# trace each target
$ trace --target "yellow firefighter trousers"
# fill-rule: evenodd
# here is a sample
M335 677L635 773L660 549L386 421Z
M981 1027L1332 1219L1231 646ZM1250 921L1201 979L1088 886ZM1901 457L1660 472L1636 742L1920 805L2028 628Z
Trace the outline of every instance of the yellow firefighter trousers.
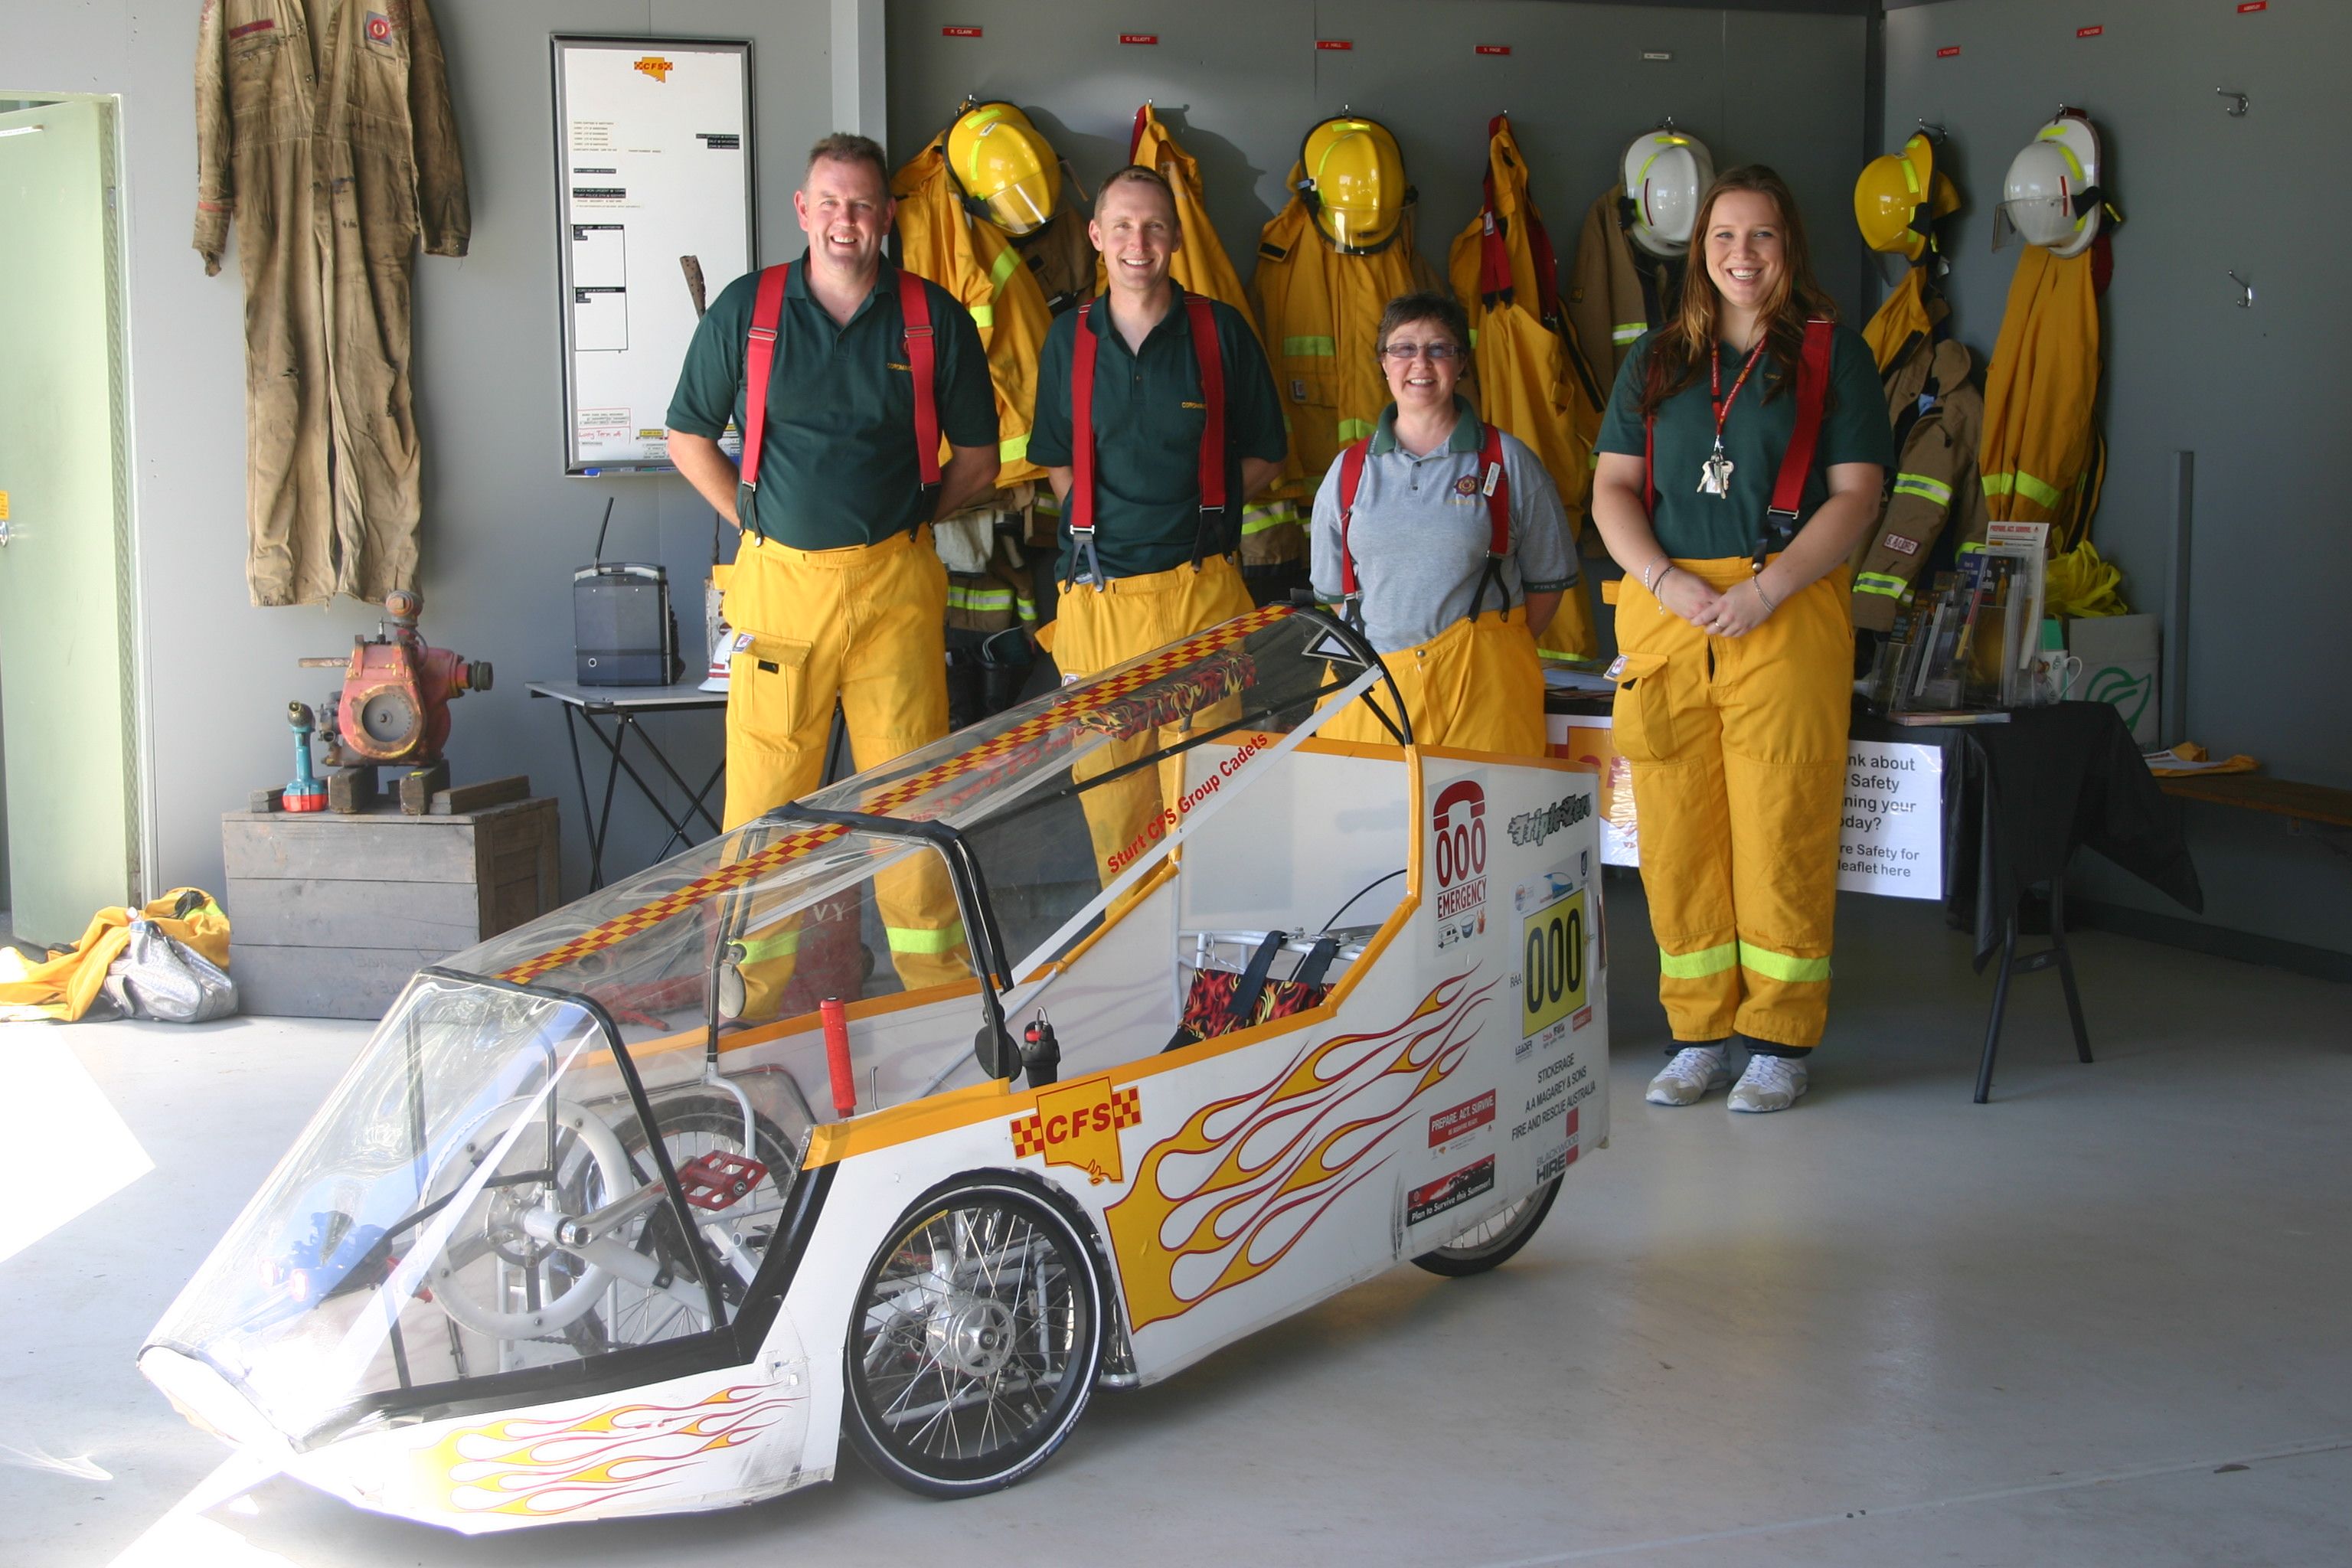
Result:
M1424 643L1382 656L1402 700L1416 744L1523 756L1545 755L1544 687L1535 641L1527 629L1524 606L1514 606L1504 618L1490 613L1457 622ZM1393 744L1393 738L1360 698L1318 732L1326 740ZM1370 695L1385 708L1391 700L1385 685L1375 685Z
M856 768L866 771L946 734L945 571L924 529L866 546L806 552L746 533L725 591L725 618L750 643L731 658L727 719L725 826L730 829L816 789L821 780L835 701L839 700ZM938 854L926 849L875 877L876 900L899 979L910 990L963 981L972 973L952 889ZM760 1017L791 977L799 931L797 918L761 927L755 921L740 969L748 990L745 1016Z
M1112 580L1099 592L1089 583L1064 588L1047 647L1066 679L1092 675L1254 610L1255 605L1234 563L1226 557L1205 558L1197 573L1191 565ZM1180 762L1140 770L1081 794L1100 880L1105 886L1160 838L1163 810L1181 784ZM1153 746L1173 742L1174 733L1166 731L1104 744L1072 766L1073 779L1081 784L1145 755ZM1195 728L1215 718L1213 710L1192 716Z
M1719 1042L1736 1030L1755 1039L1794 1048L1818 1045L1826 1020L1843 773L1847 756L1853 643L1848 569L1842 566L1784 602L1762 625L1739 638L1715 637L1660 607L1632 575L1622 583L1615 628L1622 651L1613 710L1614 742L1631 763L1643 882L1661 956L1660 996L1676 1041ZM1746 584L1752 573L1745 558L1675 561L1675 565L1721 589Z

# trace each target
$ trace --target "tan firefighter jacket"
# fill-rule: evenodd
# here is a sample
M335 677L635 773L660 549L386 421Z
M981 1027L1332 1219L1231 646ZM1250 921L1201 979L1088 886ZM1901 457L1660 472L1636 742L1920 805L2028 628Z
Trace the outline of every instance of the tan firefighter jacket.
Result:
M1984 416L1983 395L1969 379L1973 358L1957 338L1916 333L1884 378L1891 421L1898 436L1898 458L1884 517L1853 557L1853 620L1857 628L1888 631L1942 534L1950 528L1958 544L1981 543L1986 536L1987 510L1977 465ZM1934 312L1940 318L1946 308L1937 300Z
M1566 308L1577 344L1584 353L1603 402L1628 353L1644 331L1661 324L1678 300L1680 266L1643 253L1630 240L1624 226L1624 190L1619 184L1594 202L1586 213L1571 267ZM1598 413L1587 438L1598 437Z

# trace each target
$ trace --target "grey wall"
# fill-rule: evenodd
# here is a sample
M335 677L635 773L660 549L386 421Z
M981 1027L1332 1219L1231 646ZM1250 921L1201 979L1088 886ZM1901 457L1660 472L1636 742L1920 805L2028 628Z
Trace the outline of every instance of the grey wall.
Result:
M832 126L828 0L438 0L475 216L470 256L420 260L415 290L417 407L425 445L424 627L430 640L496 665L497 689L458 701L451 753L461 780L529 772L540 791L562 797L569 892L583 887L584 848L559 712L523 692L526 680L569 676L569 570L587 559L604 497L616 496L611 550L667 562L678 585L683 637L698 641L711 515L675 477L592 480L562 478L549 33L562 31L748 37L754 39L762 253L787 255L799 151ZM87 0L71 5L11 5L3 89L120 94L127 174L131 422L155 796L153 886L220 885L219 814L289 772L284 703L323 696L334 672L296 669L298 657L340 653L377 617L347 600L326 609L252 609L245 591L241 295L235 258L209 279L189 245L194 173L192 71L199 5ZM667 720L697 779L719 755L715 715ZM616 807L616 853L625 866L642 862L659 842L647 811Z
M1885 120L1890 144L1923 116L1952 132L1938 163L1954 169L1966 194L1948 286L1960 336L1982 353L1996 339L2017 250L1990 251L1993 208L2009 161L2062 101L2087 110L2103 132L2115 199L2129 219L2114 237L2115 275L2103 309L2109 472L2093 540L2126 574L2126 595L2137 609L2163 610L2173 543L2175 452L2196 453L2186 719L2189 734L2217 753L2252 752L2281 777L2352 786L2352 688L2345 679L2343 595L2352 567L2343 461L2347 432L2337 380L2352 344L2339 268L2352 241L2352 211L2327 192L2326 171L2344 141L2340 62L2352 54L2352 6L2281 4L2243 16L2227 0L2148 0L2078 14L2035 0L1952 0L1885 17ZM2340 952L2352 951L2352 865L2276 819L2193 805L2189 819L2213 924ZM2084 872L2094 896L2177 915L2178 909L2095 861ZM2215 86L2250 93L2251 113L2229 118ZM2238 310L2230 268L2256 285L2256 307ZM2082 18L2105 23L2097 38L2075 37Z
M1091 187L1125 160L1134 110L1149 97L1202 167L1213 219L1246 282L1257 232L1287 198L1283 184L1307 131L1346 108L1381 119L1397 136L1421 197L1420 247L1443 275L1451 237L1476 214L1490 116L1507 110L1534 175L1535 195L1565 263L1586 207L1613 183L1624 144L1666 114L1706 142L1721 166L1756 159L1778 165L1808 212L1822 276L1849 310L1863 304L1861 247L1846 213L1864 130L1866 24L1862 16L1517 0L1187 0L1187 4L1092 11L1039 0L895 0L888 9L890 131L894 153L902 156L944 127L966 92L1022 104ZM1157 47L1120 46L1121 31L1157 32ZM946 25L982 26L981 39L943 37ZM1476 44L1509 44L1509 57L1478 57ZM1349 39L1350 51L1318 51L1317 38ZM1670 63L1643 62L1643 51L1671 52Z

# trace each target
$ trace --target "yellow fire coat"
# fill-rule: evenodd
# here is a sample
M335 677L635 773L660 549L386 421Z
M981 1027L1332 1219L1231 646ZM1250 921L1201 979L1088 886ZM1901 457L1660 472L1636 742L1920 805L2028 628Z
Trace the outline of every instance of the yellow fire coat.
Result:
M2094 414L2100 372L2100 339L2091 251L2061 260L2042 247L2027 246L2019 260L1986 383L1984 435L1979 464L1990 516L1994 521L2049 521L2063 536L2078 510L2084 507L2097 445Z
M1926 336L1933 330L1923 268L1911 267L1862 331L1883 377L1886 375L1911 347L1915 338Z
M1026 454L1035 398L1037 363L1051 320L1043 289L1009 237L992 224L973 219L965 209L943 153L944 132L895 174L890 187L898 203L896 222L902 267L945 288L971 310L985 348L995 394L1000 433L1000 488L1045 478L1043 469L1028 461Z
M1139 111L1129 162L1155 170L1169 181L1183 240L1171 263L1171 275L1185 290L1222 301L1239 310L1264 340L1247 294L1205 208L1203 186L1197 165L1148 104ZM1274 489L1244 508L1241 537L1241 561L1244 568L1307 559L1307 548L1297 490L1278 479ZM1103 293L1108 283L1099 256L1096 257L1096 293Z
M1480 418L1520 439L1536 452L1555 482L1567 512L1570 542L1580 539L1590 489L1591 438L1600 417L1595 396L1585 385L1550 278L1551 250L1529 193L1525 166L1506 117L1497 116L1490 126L1489 167L1482 212L1454 238L1450 256L1451 281L1471 321ZM1600 646L1581 579L1566 593L1542 639L1543 651L1580 658L1596 656Z
M1374 255L1344 255L1323 240L1302 197L1296 194L1262 231L1251 290L1291 431L1291 451L1285 475L1292 496L1310 490L1345 446L1370 435L1390 396L1374 349L1379 320L1389 300L1404 293L1443 286L1415 249L1413 212L1409 205L1396 240ZM1289 177L1294 193L1306 172L1295 163Z
M80 1020L97 997L113 963L129 947L131 921L142 918L223 970L230 965L230 922L217 902L195 889L176 888L137 910L116 906L98 910L76 945L41 962L27 962L16 948L0 945L0 1021L48 1019L70 1022ZM184 897L192 893L203 900L184 916L177 912Z

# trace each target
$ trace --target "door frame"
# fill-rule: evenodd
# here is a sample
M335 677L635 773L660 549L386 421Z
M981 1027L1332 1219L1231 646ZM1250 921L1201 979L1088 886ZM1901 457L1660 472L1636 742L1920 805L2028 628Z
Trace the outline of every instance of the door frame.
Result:
M134 908L153 895L161 848L152 756L152 668L140 535L132 390L134 372L129 325L131 204L123 141L126 118L122 95L0 88L0 100L35 109L50 104L94 105L101 121L107 216L107 330L115 367L111 389L113 437L110 443L118 567L113 594L124 677L115 718L128 731L130 779L125 797L131 818L125 836L133 851L129 872L129 897Z

